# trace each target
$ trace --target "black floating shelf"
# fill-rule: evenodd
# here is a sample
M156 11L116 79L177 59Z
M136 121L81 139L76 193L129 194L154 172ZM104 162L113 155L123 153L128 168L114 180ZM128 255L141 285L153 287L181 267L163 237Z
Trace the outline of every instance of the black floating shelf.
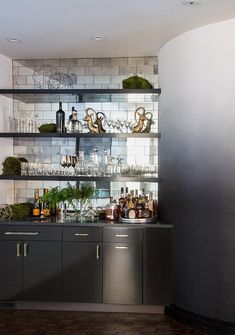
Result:
M13 137L16 138L160 138L160 133L108 133L97 134L93 133L62 133L64 134L56 133L4 133L0 132L0 137L5 138Z
M24 94L30 94L34 95L43 94L48 94L52 95L56 94L63 95L63 94L70 95L74 95L95 94L158 94L162 93L160 88L157 88L153 89L0 89L0 95L13 94L19 95Z
M159 181L160 180L156 177L106 177L84 176L6 176L0 175L0 180L40 180L44 181L48 180L53 181L93 181L112 182L155 182L155 183Z
M155 89L0 89L0 94L23 102L30 103L51 103L55 103L59 101L75 103L80 102L109 102L116 101L115 95L119 95L118 101L128 101L127 94L157 95L161 93L160 87ZM152 97L153 102L158 100ZM146 98L146 101L149 101L149 98ZM122 95L126 95L125 97Z

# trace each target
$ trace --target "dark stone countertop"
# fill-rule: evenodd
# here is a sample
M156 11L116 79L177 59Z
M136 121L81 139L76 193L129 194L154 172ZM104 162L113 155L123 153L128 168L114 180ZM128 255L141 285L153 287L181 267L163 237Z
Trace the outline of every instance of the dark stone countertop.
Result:
M85 221L83 222L72 220L61 221L54 217L45 219L35 218L30 218L23 220L0 221L0 225L19 225L23 226L27 225L32 226L32 225L55 226L63 226L61 227L70 226L95 226L102 227L106 226L119 227L140 227L145 228L143 227L162 228L172 228L174 227L170 224L162 222L146 223L124 223L116 221L114 222L107 222L103 220L93 221Z

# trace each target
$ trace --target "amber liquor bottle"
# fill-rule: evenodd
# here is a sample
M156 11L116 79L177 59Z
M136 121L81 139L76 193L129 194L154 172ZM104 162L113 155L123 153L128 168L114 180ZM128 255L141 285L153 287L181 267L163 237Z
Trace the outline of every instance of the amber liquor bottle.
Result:
M126 213L126 217L129 219L136 219L138 216L138 212L133 201L133 195L134 191L130 193L130 198L128 204L128 208Z
M113 200L113 197L110 197L110 203L106 205L105 210L105 220L108 221L113 221L117 220L118 216L118 207L116 201Z
M40 216L40 206L39 193L39 189L37 189L39 188L35 189L34 194L34 203L33 212L33 216L38 217L36 216Z

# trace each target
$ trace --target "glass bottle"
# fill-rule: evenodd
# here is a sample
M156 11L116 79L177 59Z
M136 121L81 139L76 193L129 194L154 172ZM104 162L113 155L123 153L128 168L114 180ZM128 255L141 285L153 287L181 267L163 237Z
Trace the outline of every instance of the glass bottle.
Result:
M59 109L56 113L56 129L57 133L65 133L65 113L62 109L62 102L59 102Z
M78 121L77 116L77 111L72 106L72 114L71 114L67 123L67 133L78 133L82 132L82 125L80 121Z
M110 197L110 203L106 205L105 210L105 220L109 221L113 221L117 220L118 216L118 207L115 200L113 200L113 197Z
M39 193L39 189L37 189L39 188L35 189L34 194L34 203L33 212L33 216L40 216L40 206Z
M87 175L88 169L87 163L85 159L84 152L85 151L78 151L78 157L77 162L75 166L75 173L78 177L79 176Z
M50 205L48 201L43 201L43 210L44 214L46 217L50 216ZM46 195L48 193L48 189L46 188L44 188L43 193L43 195Z

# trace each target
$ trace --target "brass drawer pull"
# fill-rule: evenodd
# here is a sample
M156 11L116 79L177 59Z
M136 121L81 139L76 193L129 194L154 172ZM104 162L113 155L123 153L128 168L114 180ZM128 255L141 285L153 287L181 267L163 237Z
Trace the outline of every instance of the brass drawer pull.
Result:
M19 236L34 236L39 235L39 232L5 232L4 235Z
M100 257L100 245L97 245L96 248L96 259L99 259Z
M128 237L128 234L117 234L114 236L119 237Z
M17 257L20 257L21 255L20 248L21 250L21 244L19 243L17 243L16 248L16 253Z
M75 233L74 236L87 237L88 235L88 233Z
M27 257L28 255L27 251L28 247L28 243L24 243L24 248L23 253L24 257Z
M119 249L128 249L128 247L126 246L117 246L114 248Z

